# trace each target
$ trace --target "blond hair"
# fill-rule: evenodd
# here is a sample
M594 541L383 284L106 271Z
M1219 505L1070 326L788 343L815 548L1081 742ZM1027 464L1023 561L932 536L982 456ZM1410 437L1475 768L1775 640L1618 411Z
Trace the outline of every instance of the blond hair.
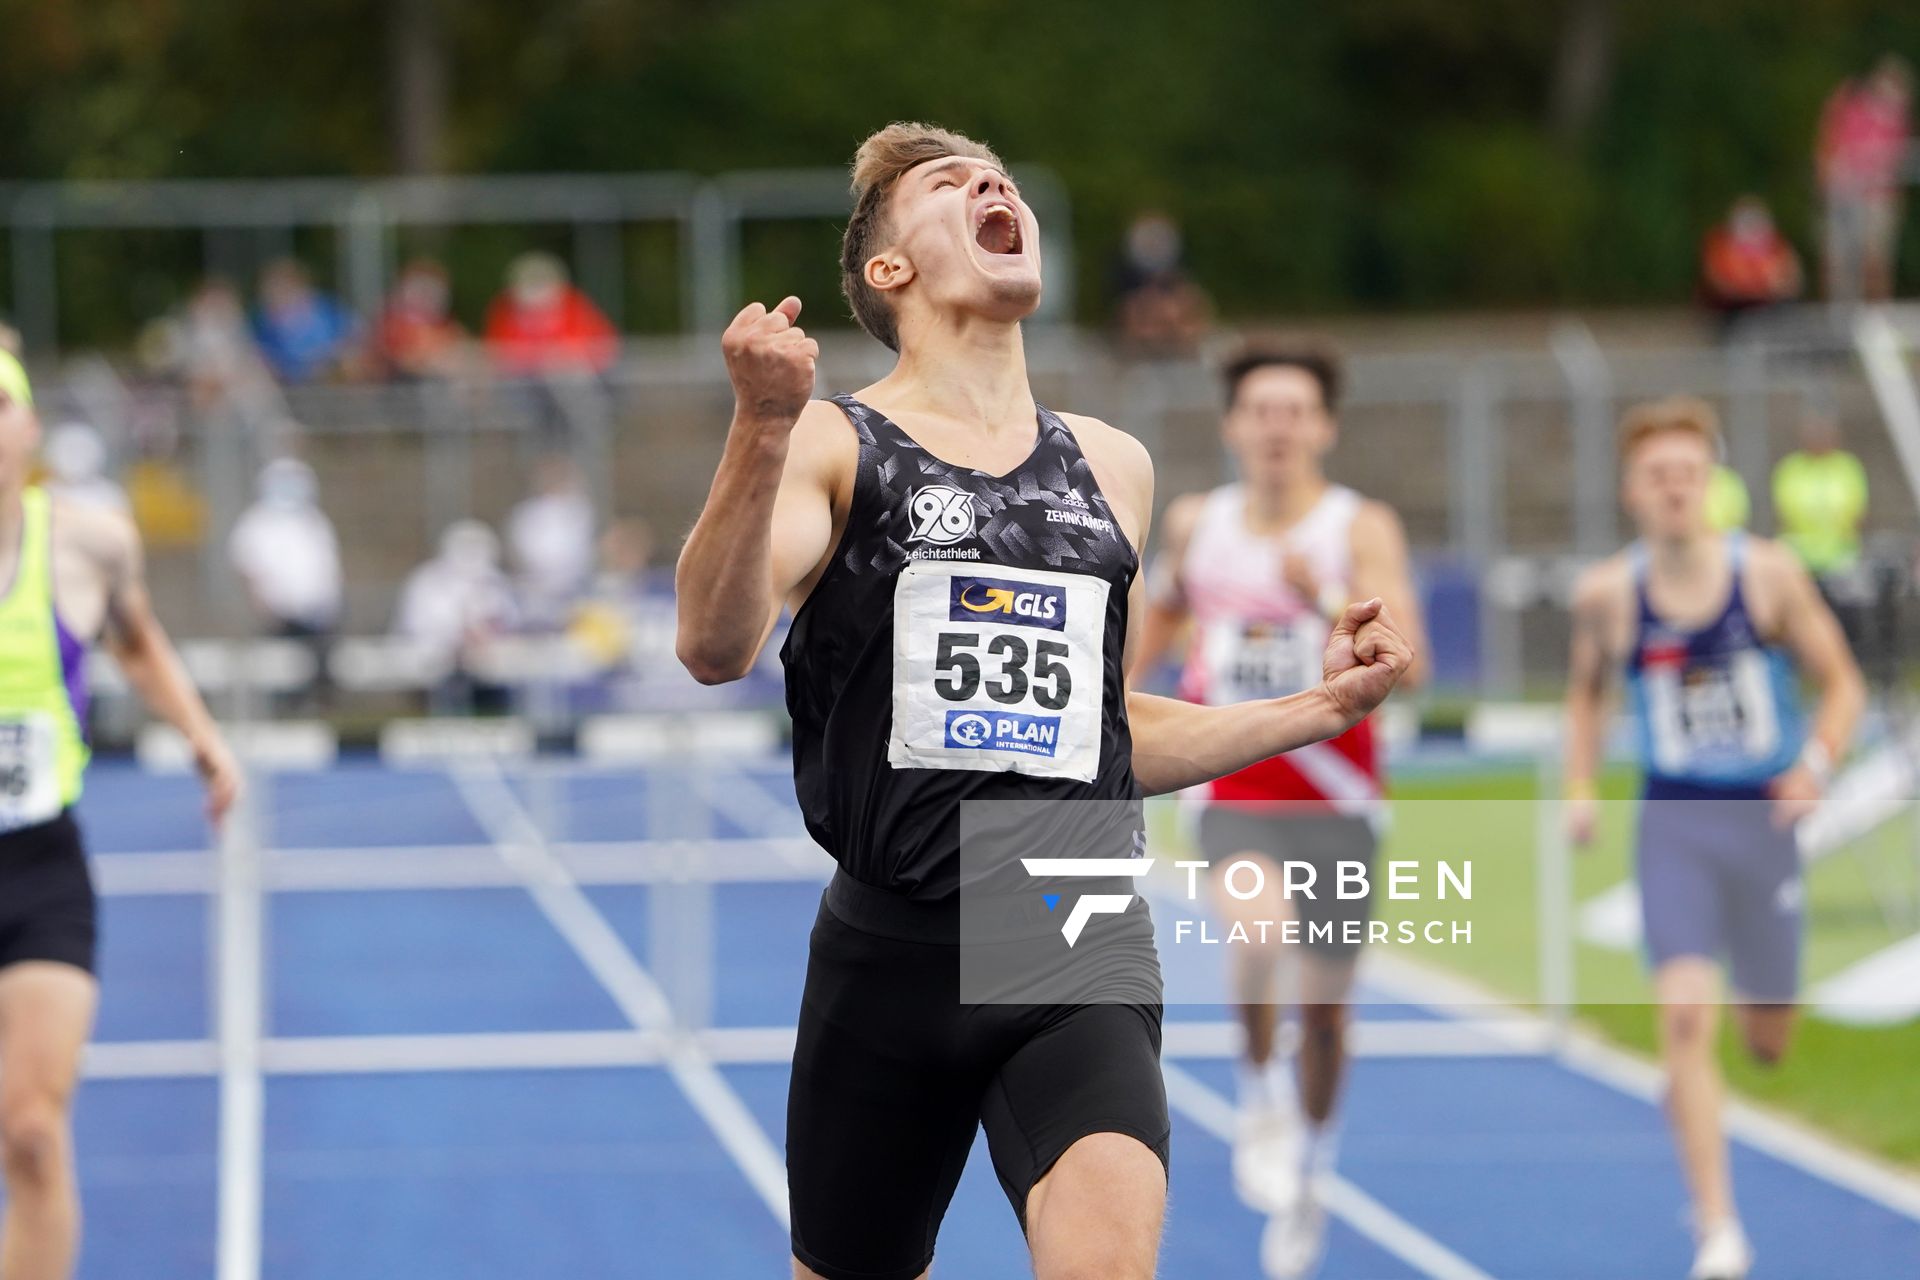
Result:
M1676 433L1693 435L1704 442L1711 453L1718 457L1722 438L1718 415L1710 403L1701 398L1692 396L1672 396L1632 406L1622 418L1618 443L1620 460L1624 463L1642 443L1657 436Z
M865 282L865 263L885 244L889 231L885 214L886 201L897 179L924 162L954 156L984 161L1004 170L1004 166L992 149L963 135L936 126L915 122L895 122L869 136L858 148L850 168L854 210L844 232L841 253L842 290L860 327L894 351L899 349L897 322L891 306L881 292Z

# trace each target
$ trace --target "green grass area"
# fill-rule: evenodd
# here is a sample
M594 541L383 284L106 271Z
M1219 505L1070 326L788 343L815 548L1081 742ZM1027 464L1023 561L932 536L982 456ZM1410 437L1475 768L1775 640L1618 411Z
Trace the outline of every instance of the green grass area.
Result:
M1396 955L1467 979L1508 1001L1536 1003L1542 990L1538 850L1553 813L1536 802L1541 780L1527 767L1444 766L1401 770L1394 782L1392 816L1376 878L1376 895L1389 860L1417 863L1420 900L1377 901L1376 916L1391 923L1458 919L1472 922L1472 945L1393 945ZM1743 1096L1801 1117L1860 1147L1920 1170L1920 1023L1891 1028L1842 1027L1809 1015L1786 1062L1769 1070L1748 1062L1729 1028L1722 1052L1730 1085ZM1920 927L1920 865L1912 823L1895 822L1815 865L1808 875L1806 975L1810 984L1905 937ZM1651 990L1640 954L1579 943L1573 959L1579 1023L1623 1048L1648 1056L1655 1052ZM1598 839L1569 866L1575 901L1583 903L1629 876L1637 776L1623 769L1609 772L1602 781L1603 810ZM1432 863L1472 864L1472 902L1437 901Z

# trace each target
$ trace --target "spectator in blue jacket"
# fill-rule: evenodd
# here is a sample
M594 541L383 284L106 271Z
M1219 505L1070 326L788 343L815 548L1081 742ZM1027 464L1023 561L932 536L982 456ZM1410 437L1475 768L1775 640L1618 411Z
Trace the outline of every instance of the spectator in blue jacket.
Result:
M356 325L352 314L337 301L314 287L304 266L291 258L271 262L260 278L258 304L253 317L253 335L266 362L279 378L288 382L307 382L339 374L355 349Z

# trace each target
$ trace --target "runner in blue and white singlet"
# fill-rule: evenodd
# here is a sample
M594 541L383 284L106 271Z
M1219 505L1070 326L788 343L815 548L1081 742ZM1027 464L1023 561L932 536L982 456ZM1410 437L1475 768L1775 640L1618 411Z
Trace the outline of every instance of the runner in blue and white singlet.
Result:
M1644 941L1658 1003L1669 1116L1690 1193L1697 1240L1689 1280L1744 1280L1754 1256L1735 1211L1720 1106L1717 1030L1720 1003L1732 1004L1746 1049L1760 1063L1777 1062L1790 1040L1800 979L1802 888L1795 825L1817 806L1834 763L1849 741L1864 700L1864 687L1835 620L1797 559L1773 541L1715 531L1705 508L1720 442L1716 415L1703 400L1677 398L1636 407L1621 429L1622 496L1640 535L1634 545L1584 572L1575 587L1567 712L1567 812L1574 841L1592 841L1599 817L1596 784L1612 683L1624 673L1644 780L1634 842ZM1802 676L1819 692L1811 718L1800 709Z

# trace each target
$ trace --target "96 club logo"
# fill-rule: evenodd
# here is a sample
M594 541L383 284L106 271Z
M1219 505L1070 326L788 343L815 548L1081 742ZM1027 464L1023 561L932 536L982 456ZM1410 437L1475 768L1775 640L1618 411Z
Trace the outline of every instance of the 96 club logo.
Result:
M949 547L973 535L975 524L974 495L948 485L936 484L915 489L909 497L907 506L910 525L908 541Z
M945 746L955 748L1011 752L1050 757L1056 754L1059 744L1060 717L1009 712L986 712L950 709L946 714Z

